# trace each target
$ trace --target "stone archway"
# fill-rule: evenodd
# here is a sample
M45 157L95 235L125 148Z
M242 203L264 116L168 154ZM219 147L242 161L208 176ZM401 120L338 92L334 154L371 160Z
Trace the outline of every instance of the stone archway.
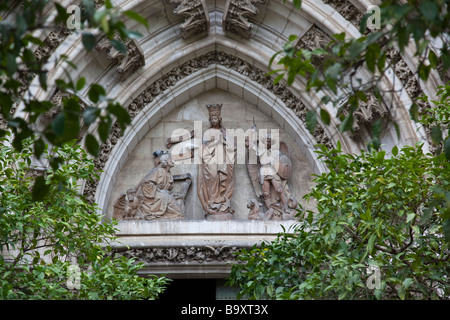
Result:
M73 76L85 76L88 82L97 82L104 86L112 97L127 107L134 121L122 137L116 126L95 162L97 168L104 171L98 183L85 186L84 191L108 216L119 175L136 148L149 132L156 130L159 123L193 99L213 89L218 89L236 96L267 116L286 133L305 157L313 173L319 173L327 170L314 154L316 142L332 146L339 140L346 152L358 152L367 140L357 141L339 132L337 119L332 119L332 126L318 127L312 135L305 128L304 122L307 111L319 104L320 97L304 94L304 79L297 79L291 87L280 84L275 87L265 75L270 57L281 48L291 32L299 36L299 45L315 45L331 34L344 31L353 37L359 34L355 24L357 19L348 12L362 12L371 2L363 0L357 1L323 1L304 0L301 12L296 11L290 1L274 0L259 6L259 12L251 16L252 28L237 33L226 28L223 20L227 1L206 1L204 11L207 27L198 34L187 35L179 27L184 18L175 13L173 1L123 1L115 2L125 10L131 8L155 22L152 30L142 30L131 21L126 21L145 35L137 43L145 63L127 77L119 78L117 62L112 62L101 52L84 53L79 33L59 34L65 38L57 43L54 55L65 54L79 66ZM203 221L195 224L164 222L151 224L131 222L121 223L121 239L133 249L123 254L135 256L149 264L146 273L193 274L197 277L206 272L212 277L221 277L228 271L226 263L230 261L233 248L244 247L275 236L280 229L280 223L233 222L205 224ZM401 129L401 138L396 137L395 128L389 127L383 139L388 147L427 139L425 132L418 129L409 119L408 110L412 97L408 91L407 76L392 72L390 80L406 88L393 99L399 110L394 116ZM30 90L38 99L47 99L56 94L51 90L45 92L32 84ZM414 59L407 55L401 58L404 74L409 75L414 65ZM53 68L48 76L49 84L63 73L62 68ZM432 97L432 86L428 82L423 88ZM369 107L365 110L370 114L373 110ZM83 98L87 95L86 91L81 93ZM46 39L51 35L40 35Z

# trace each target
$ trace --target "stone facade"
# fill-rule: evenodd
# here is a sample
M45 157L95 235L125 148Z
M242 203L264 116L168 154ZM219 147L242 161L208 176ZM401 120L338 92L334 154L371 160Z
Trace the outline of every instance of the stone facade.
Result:
M203 0L189 1L173 0L127 1L117 0L114 5L134 10L149 20L151 28L147 30L133 21L126 21L127 26L142 33L144 37L128 44L128 55L121 57L99 42L99 50L86 54L79 35L65 28L37 34L48 46L35 50L35 56L40 60L51 60L52 56L67 55L78 67L72 77L85 77L88 83L96 82L104 86L109 96L126 106L133 120L132 125L123 133L116 124L95 161L96 168L103 171L99 180L82 188L89 200L98 204L105 219L113 215L115 201L121 193L135 186L154 166L152 153L157 150L168 150L167 139L182 129L188 132L193 131L195 121L201 122L204 131L209 124L205 104L223 103L223 120L226 128L248 130L253 124L262 129L279 129L280 137L291 147L293 174L289 182L289 188L304 208L314 209L314 204L303 203L302 197L312 185L312 174L327 171L317 158L315 145L319 143L331 148L340 140L344 151L357 153L369 139L367 129L379 117L390 117L400 125L400 139L392 125L383 130L382 142L387 150L394 146L428 140L427 132L410 121L408 110L412 99L423 92L432 97L436 79L424 84L413 78L414 58L393 52L389 58L396 62L389 79L403 89L395 93L392 102L397 105L396 113L388 113L385 106L369 102L359 110L356 125L358 137L341 134L337 128L338 122L334 116L331 126L318 126L311 135L305 127L306 113L320 105L320 96L304 94L304 79L297 79L290 88L281 82L275 86L267 75L267 63L293 33L299 40L297 45L312 49L323 46L331 34L345 32L352 36L359 36L357 26L369 1L364 0L328 1L303 0L302 11L296 10L290 1L276 0L265 1ZM198 164L176 163L172 170L173 175L189 172L193 177L190 191L186 195L185 220L161 221L120 221L118 235L120 242L114 245L114 252L146 262L145 273L162 273L182 277L225 277L236 251L273 238L285 227L295 224L295 220L277 221L249 220L249 210L257 216L255 194L246 166L242 164L235 167L235 188L231 202L235 212L233 221L207 221L197 195ZM21 78L24 93L27 88L36 99L59 99L62 93L38 89L38 79L25 71ZM60 68L53 68L48 75L49 84L63 74ZM80 94L87 97L87 90Z

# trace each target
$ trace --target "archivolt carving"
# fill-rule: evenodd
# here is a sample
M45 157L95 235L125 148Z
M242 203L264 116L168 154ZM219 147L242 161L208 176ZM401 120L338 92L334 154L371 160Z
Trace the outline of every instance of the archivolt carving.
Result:
M345 19L349 21L353 24L357 26L359 26L359 24L364 14L359 11L349 0L323 0L324 3L328 4L336 9Z
M127 257L128 258L135 258L137 262L150 263L156 263L160 262L171 263L178 263L195 262L199 263L218 262L232 262L236 260L235 255L242 248L224 246L220 247L204 246L206 247L197 247L191 246L189 247L152 248L132 249L125 251L114 251L114 254Z
M394 60L393 67L395 73L402 83L403 87L409 96L413 100L419 96L424 95L423 90L420 85L414 74L403 59L397 50L392 49L388 52L387 56L389 60ZM323 1L333 7L345 18L358 28L361 20L364 14L358 11L358 9L348 0L343 1L335 0L323 0ZM418 100L416 102L419 107L419 113L423 113L431 107L428 103ZM427 135L427 139L429 143L431 152L437 149L433 146L429 128L425 128ZM444 74L440 73L441 78L446 81L450 74Z

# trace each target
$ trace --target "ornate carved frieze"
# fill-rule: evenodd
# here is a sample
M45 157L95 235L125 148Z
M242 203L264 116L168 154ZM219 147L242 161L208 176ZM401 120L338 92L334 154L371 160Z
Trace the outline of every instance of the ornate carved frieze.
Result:
M423 90L414 74L403 59L398 51L394 49L392 49L387 52L387 57L391 62L393 59L393 68L396 75L402 83L403 86L410 98L414 100L419 96L423 95ZM333 7L345 18L358 28L364 13L358 11L358 9L347 0L343 1L335 0L322 0L326 3ZM429 104L421 100L416 100L416 103L419 107L419 113L425 112L430 106ZM432 141L429 128L425 128L427 135L427 139L430 144L430 152L436 149L431 142ZM445 81L450 77L450 73L444 75L441 71L440 76Z
M181 35L184 40L192 36L200 34L204 32L209 32L210 22L209 18L209 14L204 0L170 0L170 3L175 3L179 5L173 10L174 14L184 17L186 19L180 24Z
M252 65L238 57L223 52L211 51L201 56L191 59L176 67L154 82L133 100L127 108L132 118L142 110L146 105L150 103L159 95L185 77L203 68L216 64L226 67L246 76L274 94L281 100L305 123L306 119L307 107L286 86L280 83L273 85L273 78L266 76L266 72ZM116 123L111 130L110 138L100 148L100 154L94 161L96 169L101 170L108 159L109 155L121 134L119 125ZM313 135L317 144L323 144L329 148L333 148L332 141L321 126L317 126ZM95 192L98 181L95 181L85 186L84 193L92 202L95 197Z
M299 38L296 45L297 49L306 49L312 51L319 48L325 49L332 39L323 31L315 25L312 25L308 30L308 31L304 33L302 37ZM323 60L322 56L314 56L312 62L315 66L319 66L323 64Z
M258 14L259 10L255 4L261 4L265 3L265 0L227 0L225 7L223 16L222 21L222 26L224 31L229 31L237 34L245 38L250 38L253 25L249 20L249 16L256 15Z
M302 37L300 37L297 43L297 47L301 48L305 48L312 51L313 50L319 48L325 48L331 40L331 38L323 31L315 25L312 25L308 30L308 31L304 33Z
M361 101L358 108L354 113L355 125L354 129L359 130L362 124L372 124L378 117L385 118L390 114L389 111L384 103L380 103L374 95L370 94L367 97L367 102Z
M328 4L336 9L345 19L349 21L353 24L357 26L359 26L359 24L364 14L357 9L349 0L323 0L324 3Z
M122 81L126 80L128 76L135 72L141 67L145 65L145 59L144 54L141 48L137 42L133 39L126 42L127 52L126 54L120 52L114 48L108 38L103 38L97 43L96 48L97 51L106 53L108 59L119 65L116 68L119 78Z
M221 262L233 262L236 260L235 255L242 249L237 247L221 246L210 246L198 247L191 246L187 247L154 248L131 249L126 251L114 251L114 254L136 259L136 262L141 262L146 264L157 263L184 263L182 264L193 262L198 263Z

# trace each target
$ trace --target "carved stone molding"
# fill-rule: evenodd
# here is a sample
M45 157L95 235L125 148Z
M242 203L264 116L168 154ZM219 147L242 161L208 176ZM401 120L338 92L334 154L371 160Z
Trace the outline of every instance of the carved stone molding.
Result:
M184 17L186 19L180 24L181 35L184 40L192 36L200 34L204 32L208 33L209 31L210 23L209 14L204 0L169 0L169 3L175 3L179 5L173 10L174 14Z
M385 118L390 114L389 111L384 103L380 103L374 95L369 94L367 98L367 102L361 101L358 108L354 113L355 125L354 130L359 130L363 124L372 124L378 117Z
M256 15L258 14L259 10L256 6L257 3L261 4L265 3L265 0L227 0L226 3L222 20L222 26L224 31L229 31L237 34L245 38L250 38L253 25L249 20L249 16Z
M308 110L302 102L291 92L289 88L281 83L273 85L273 78L266 76L266 72L261 70L238 57L223 52L211 51L203 55L189 60L174 68L148 87L131 102L127 108L132 119L148 104L152 102L158 95L163 93L167 89L175 85L178 81L191 74L210 65L217 64L233 70L247 77L251 80L261 85L266 89L271 92L284 102L306 126L306 115ZM105 143L101 146L99 155L94 161L97 170L102 170L113 148L121 134L119 125L116 123L111 130L110 136ZM329 148L333 148L332 140L328 136L323 128L317 126L313 135L317 144L323 144ZM95 199L95 192L98 181L86 185L84 194L92 201Z
M409 97L413 100L422 95L423 95L423 88L421 88L419 82L398 51L399 50L392 49L387 52L387 59L394 62L393 69L396 75L402 83L403 86ZM364 14L357 9L349 0L342 1L338 0L323 0L323 2L328 4L334 8L345 18L349 21L356 27L359 29L359 25ZM424 113L431 105L420 100L415 101L419 107L419 113ZM429 128L425 128L425 130L430 147L430 151L433 152L437 149L433 146ZM450 76L450 72L446 75L440 72L441 79L445 82Z
M242 248L226 246L205 246L203 247L188 246L184 247L152 248L137 248L121 251L113 248L113 254L120 256L124 256L128 258L132 258L136 259L136 262L141 262L145 264L160 263L183 264L190 263L232 262L236 262L236 255Z
M128 76L137 71L140 67L145 65L145 61L144 54L141 48L137 42L133 39L126 42L127 51L126 55L114 49L108 38L103 38L97 43L96 48L97 51L106 53L108 59L119 65L116 68L119 78L122 81L126 80Z
M364 14L357 9L349 0L323 0L324 3L329 5L333 7L348 21L357 26L359 26L359 24Z
M311 51L318 48L325 48L332 39L323 31L315 25L312 25L304 35L298 39L297 46L299 48L305 48Z
M376 97L372 94L367 94L367 102L360 101L357 109L353 112L354 119L351 136L351 138L357 141L361 139L365 130L371 132L371 128L374 123L379 119L387 119L391 116L388 108L384 103L380 103ZM343 109L342 113L346 116L348 115L348 110Z

